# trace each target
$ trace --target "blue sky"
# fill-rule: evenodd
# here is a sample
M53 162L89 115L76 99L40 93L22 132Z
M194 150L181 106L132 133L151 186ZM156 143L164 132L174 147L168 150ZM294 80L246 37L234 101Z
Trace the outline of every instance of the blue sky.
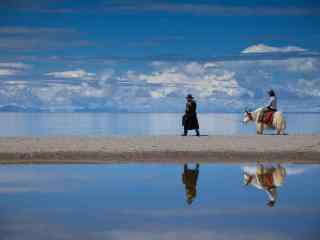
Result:
M266 91L270 88L274 88L280 97L280 109L284 111L320 111L320 26L320 2L295 0L287 1L199 1L113 1L3 0L0 5L0 106L10 105L56 111L94 110L146 112L160 112L183 111L184 95L191 93L198 99L200 111L240 111L247 107L257 107L266 101Z

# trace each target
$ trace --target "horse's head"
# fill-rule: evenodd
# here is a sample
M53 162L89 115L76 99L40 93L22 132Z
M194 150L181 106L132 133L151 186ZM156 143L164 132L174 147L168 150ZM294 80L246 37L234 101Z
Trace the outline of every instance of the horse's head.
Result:
M252 113L247 110L245 110L243 122L246 123L250 122L248 121L253 121L254 120L252 114Z
M252 182L253 178L253 176L248 173L244 172L243 177L244 177L243 182L244 180L244 185L247 186Z

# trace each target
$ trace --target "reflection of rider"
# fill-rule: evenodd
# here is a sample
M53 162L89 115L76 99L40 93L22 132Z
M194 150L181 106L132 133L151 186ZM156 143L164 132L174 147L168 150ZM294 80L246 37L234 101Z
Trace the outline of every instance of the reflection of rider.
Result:
M188 168L187 164L184 164L184 171L182 175L182 181L185 186L186 194L186 199L188 204L191 204L195 198L197 193L196 186L199 173L199 165L197 162L196 167L196 169L188 169Z
M269 102L268 103L263 109L259 117L259 122L262 122L263 120L263 116L264 118L265 113L270 111L275 112L277 111L277 98L275 93L274 90L270 89L272 90L268 91L269 98Z
M269 199L268 206L273 207L275 204L277 200L277 187L281 186L283 183L284 179L286 175L286 170L280 164L276 167L266 167L262 165L259 165L256 170L256 174L252 174L245 172L244 173L244 181L245 185L250 185L258 189L263 190L267 193Z

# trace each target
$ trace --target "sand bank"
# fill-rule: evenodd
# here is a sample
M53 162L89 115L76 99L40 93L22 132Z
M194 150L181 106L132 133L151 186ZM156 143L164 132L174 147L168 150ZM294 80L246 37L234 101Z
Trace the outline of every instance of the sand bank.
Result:
M102 138L82 137L57 137L35 138L0 138L0 163L4 164L31 163L124 163L132 162L179 163L194 161L195 162L219 162L223 163L236 162L251 162L262 161L283 162L306 163L320 163L320 135L292 135L288 136L206 136L198 137L192 136L188 137L172 136L128 137L106 137Z

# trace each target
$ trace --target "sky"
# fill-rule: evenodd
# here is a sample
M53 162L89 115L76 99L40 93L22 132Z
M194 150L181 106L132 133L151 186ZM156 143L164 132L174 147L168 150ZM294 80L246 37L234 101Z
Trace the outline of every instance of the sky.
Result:
M267 91L271 88L275 90L279 98L279 109L283 111L300 111L309 112L320 111L320 1L285 0L281 1L276 0L264 1L260 0L242 1L220 0L214 1L202 0L140 1L116 0L67 1L57 0L0 0L0 109L20 108L29 111L39 110L46 111L174 112L183 111L186 94L193 94L198 102L198 111L203 112L237 112L247 108L255 108L267 103Z

